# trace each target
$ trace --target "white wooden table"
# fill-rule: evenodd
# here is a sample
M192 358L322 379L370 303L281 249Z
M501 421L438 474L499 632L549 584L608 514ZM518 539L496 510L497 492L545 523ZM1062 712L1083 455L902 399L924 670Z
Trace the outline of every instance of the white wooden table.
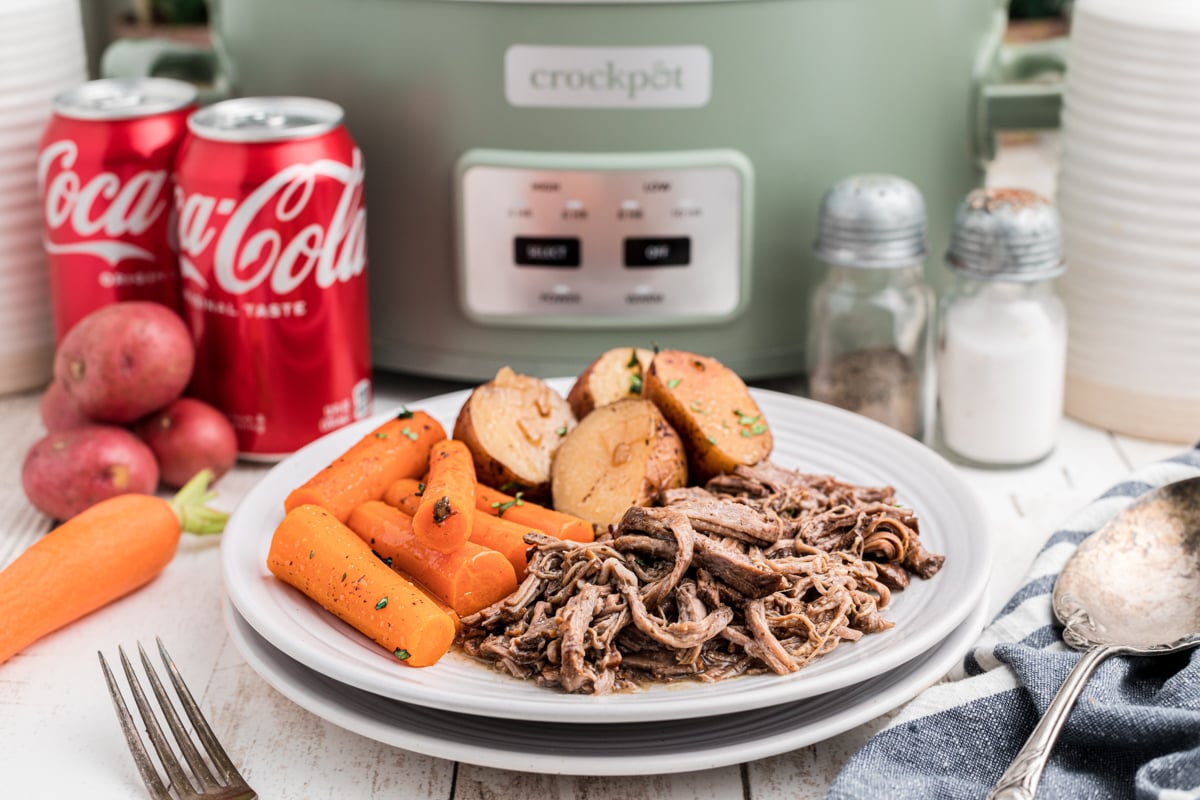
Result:
M334 726L293 704L266 684L242 659L226 634L221 611L222 585L218 557L220 540L185 536L176 558L153 583L28 648L0 668L0 796L11 798L140 798L146 795L119 731L95 656L98 650L114 658L119 643L128 649L161 635L224 744L262 798L322 799L401 798L408 800L522 800L548 798L635 800L639 798L744 798L748 800L802 800L821 797L844 761L886 721L882 718L815 745L746 764L694 773L614 779L525 774L460 764L398 750ZM997 555L988 595L989 614L1011 594L1042 542L1063 519L1136 466L1180 452L1183 446L1137 441L1067 421L1062 424L1060 445L1053 456L1032 468L1007 471L960 470L985 508L989 528L978 535L992 537ZM49 529L49 521L28 506L20 486L20 463L29 445L42 434L35 393L0 398L0 436L6 444L0 462L0 566ZM439 382L391 378L381 382L379 408L396 401L410 402L457 386ZM221 480L219 505L230 510L266 469L245 465Z

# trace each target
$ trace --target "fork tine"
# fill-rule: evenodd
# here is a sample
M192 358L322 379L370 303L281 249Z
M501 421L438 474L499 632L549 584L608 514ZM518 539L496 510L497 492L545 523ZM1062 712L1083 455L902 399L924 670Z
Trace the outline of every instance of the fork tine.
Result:
M178 760L165 738L154 714L150 707L131 664L123 648L118 646L119 655L135 701L152 744L171 783L182 797L194 796L197 790L184 773Z
M219 769L227 783L238 783L249 788L231 759L223 748L182 678L177 667L169 655L160 637L156 637L158 649L171 681L196 732L213 762Z
M143 665L166 721L184 758L191 767L194 775L205 788L222 788L222 784L216 780L193 743L190 736L184 727L175 708L143 647L139 641L137 646ZM176 691L179 692L179 683L175 683Z
M115 710L128 745L137 767L147 788L154 797L166 800L169 796L151 761L150 757L137 731L136 726L107 662L102 653L98 652L99 659Z

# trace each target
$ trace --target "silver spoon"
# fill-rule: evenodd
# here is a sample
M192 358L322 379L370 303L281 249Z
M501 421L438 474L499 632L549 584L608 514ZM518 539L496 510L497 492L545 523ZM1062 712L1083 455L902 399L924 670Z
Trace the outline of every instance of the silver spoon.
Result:
M1152 655L1169 653L1200 645L1200 478L1192 478L1163 486L1142 496L1080 544L1056 580L1053 596L1053 611L1065 627L1063 638L1068 645L1085 653L1068 675L1037 726L987 798L991 800L1032 800L1054 743L1084 685L1100 662L1114 654Z

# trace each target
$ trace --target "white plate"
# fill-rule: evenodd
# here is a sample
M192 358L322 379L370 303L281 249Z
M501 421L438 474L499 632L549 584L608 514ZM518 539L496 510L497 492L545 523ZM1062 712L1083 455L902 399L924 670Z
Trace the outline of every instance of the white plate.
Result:
M982 629L985 604L981 602L947 638L924 654L886 674L841 691L770 707L705 718L700 726L689 720L621 723L597 726L483 717L427 709L364 692L312 671L271 646L226 602L225 615L231 638L243 658L267 683L297 705L338 726L380 742L417 753L493 768L551 774L588 775L650 775L710 769L780 754L827 739L873 719L904 703L945 675L961 659Z
M683 682L601 697L562 694L502 674L454 649L435 666L417 670L397 662L390 654L269 573L265 563L272 533L282 518L284 496L389 416L385 414L331 434L276 465L242 500L227 525L222 544L222 568L228 594L240 614L275 647L319 673L362 690L423 706L479 715L579 723L677 719L722 714L784 703L850 686L904 664L940 642L964 620L982 596L990 571L991 552L985 523L975 496L945 460L909 437L858 415L791 395L755 389L755 397L776 438L772 459L779 465L832 474L855 483L896 485L899 499L918 511L922 541L929 550L947 555L945 567L930 581L915 579L907 590L896 593L884 615L897 624L890 630L844 645L789 676L753 675L715 683ZM468 391L459 391L409 405L441 420L448 431ZM550 385L565 394L571 381L557 378Z

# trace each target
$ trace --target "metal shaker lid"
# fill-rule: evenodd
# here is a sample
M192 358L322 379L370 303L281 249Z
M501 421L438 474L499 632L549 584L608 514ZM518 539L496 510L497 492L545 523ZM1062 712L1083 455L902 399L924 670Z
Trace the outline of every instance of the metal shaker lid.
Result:
M1065 272L1062 221L1057 210L1049 200L1027 189L975 189L958 205L946 261L951 269L968 276L984 279L1031 281L1053 278Z
M915 185L900 177L883 174L862 174L841 180L827 190L821 201L814 255L827 264L852 267L891 268L907 267L923 262L927 254L925 201Z

